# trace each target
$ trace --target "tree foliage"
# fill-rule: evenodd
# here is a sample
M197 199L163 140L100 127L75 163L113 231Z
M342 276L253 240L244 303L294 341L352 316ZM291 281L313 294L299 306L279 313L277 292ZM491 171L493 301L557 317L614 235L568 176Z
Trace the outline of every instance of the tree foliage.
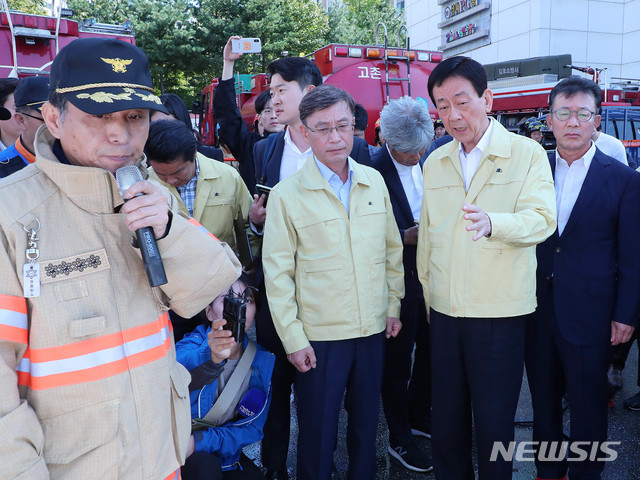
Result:
M44 6L44 0L8 0L8 5L9 9L13 10L17 10L26 13L42 15L46 13Z
M346 0L330 8L328 13L330 26L329 43L341 43L367 45L375 44L375 33L378 23L383 22L387 28L388 36L388 42L390 46L404 46L406 41L404 35L401 41L403 45L398 45L398 33L404 21L401 13L386 0ZM384 41L384 29L380 28L378 40L381 45Z
M145 51L149 59L155 87L160 91L171 91L179 94L190 104L190 99L222 71L222 49L231 35L262 38L262 54L246 55L235 65L237 73L257 73L265 71L269 62L280 57L284 50L291 56L307 55L330 42L373 44L375 26L381 19L386 22L392 44L402 20L397 11L385 0L345 0L342 5L325 13L316 0L68 0L68 5L74 12L74 20L94 18L99 23L120 24L127 20L131 21L137 44Z

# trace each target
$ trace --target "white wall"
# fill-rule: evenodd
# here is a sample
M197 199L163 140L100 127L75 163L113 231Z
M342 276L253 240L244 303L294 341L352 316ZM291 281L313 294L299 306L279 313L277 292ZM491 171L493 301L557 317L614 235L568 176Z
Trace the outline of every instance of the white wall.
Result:
M465 53L482 63L491 63L522 58L570 53L574 65L607 68L607 78L616 77L640 78L640 0L492 0L491 44ZM406 12L409 31L415 48L437 49L441 43L441 32L436 26L441 20L441 7L436 0L408 0Z

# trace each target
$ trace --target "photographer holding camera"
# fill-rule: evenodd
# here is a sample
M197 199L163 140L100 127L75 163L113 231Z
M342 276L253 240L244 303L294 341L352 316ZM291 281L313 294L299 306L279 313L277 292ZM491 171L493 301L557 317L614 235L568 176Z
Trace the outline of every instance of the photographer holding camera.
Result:
M193 429L188 452L189 456L182 470L183 480L200 479L214 480L221 479L259 479L264 478L257 466L242 453L242 448L261 439L271 397L270 383L275 357L248 338L245 333L253 323L256 310L252 288L247 274L243 273L226 294L219 295L205 310L208 319L212 322L211 326L200 325L191 333L186 335L176 346L177 360L190 371L192 378L189 386Z

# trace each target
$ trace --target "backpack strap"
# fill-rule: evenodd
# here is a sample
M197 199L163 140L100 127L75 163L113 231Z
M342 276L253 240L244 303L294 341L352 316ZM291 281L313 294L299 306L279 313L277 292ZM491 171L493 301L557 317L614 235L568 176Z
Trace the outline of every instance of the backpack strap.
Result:
M220 419L228 410L239 395L239 391L246 377L251 374L251 366L256 353L256 345L253 341L249 339L245 350L234 371L210 410L203 419L193 419L193 425L208 426L214 427L219 426Z

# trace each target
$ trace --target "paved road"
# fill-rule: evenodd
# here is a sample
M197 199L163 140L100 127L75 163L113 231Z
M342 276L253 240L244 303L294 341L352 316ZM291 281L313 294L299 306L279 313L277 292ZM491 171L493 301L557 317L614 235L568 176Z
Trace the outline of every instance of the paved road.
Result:
M630 412L623 408L622 401L638 392L637 381L638 351L635 345L631 351L624 373L624 388L615 396L616 406L610 410L609 421L609 440L622 442L617 448L618 458L607 465L602 480L640 480L640 412ZM387 450L387 434L384 416L381 410L380 414L377 445L378 453L377 457L378 469L376 480L429 480L435 478L432 473L418 473L412 472L389 461ZM516 441L530 441L532 437L530 396L525 376L516 417ZM347 457L346 448L346 415L343 410L340 422L338 449L334 458L338 473L334 476L335 480L346 480ZM514 462L513 480L535 480L536 472L533 462ZM296 447L297 427L294 410L292 439L289 452L288 467L292 480L295 480ZM246 447L245 451L259 466L259 444ZM430 439L417 439L418 446L430 455ZM565 412L565 426L568 432L568 412Z

